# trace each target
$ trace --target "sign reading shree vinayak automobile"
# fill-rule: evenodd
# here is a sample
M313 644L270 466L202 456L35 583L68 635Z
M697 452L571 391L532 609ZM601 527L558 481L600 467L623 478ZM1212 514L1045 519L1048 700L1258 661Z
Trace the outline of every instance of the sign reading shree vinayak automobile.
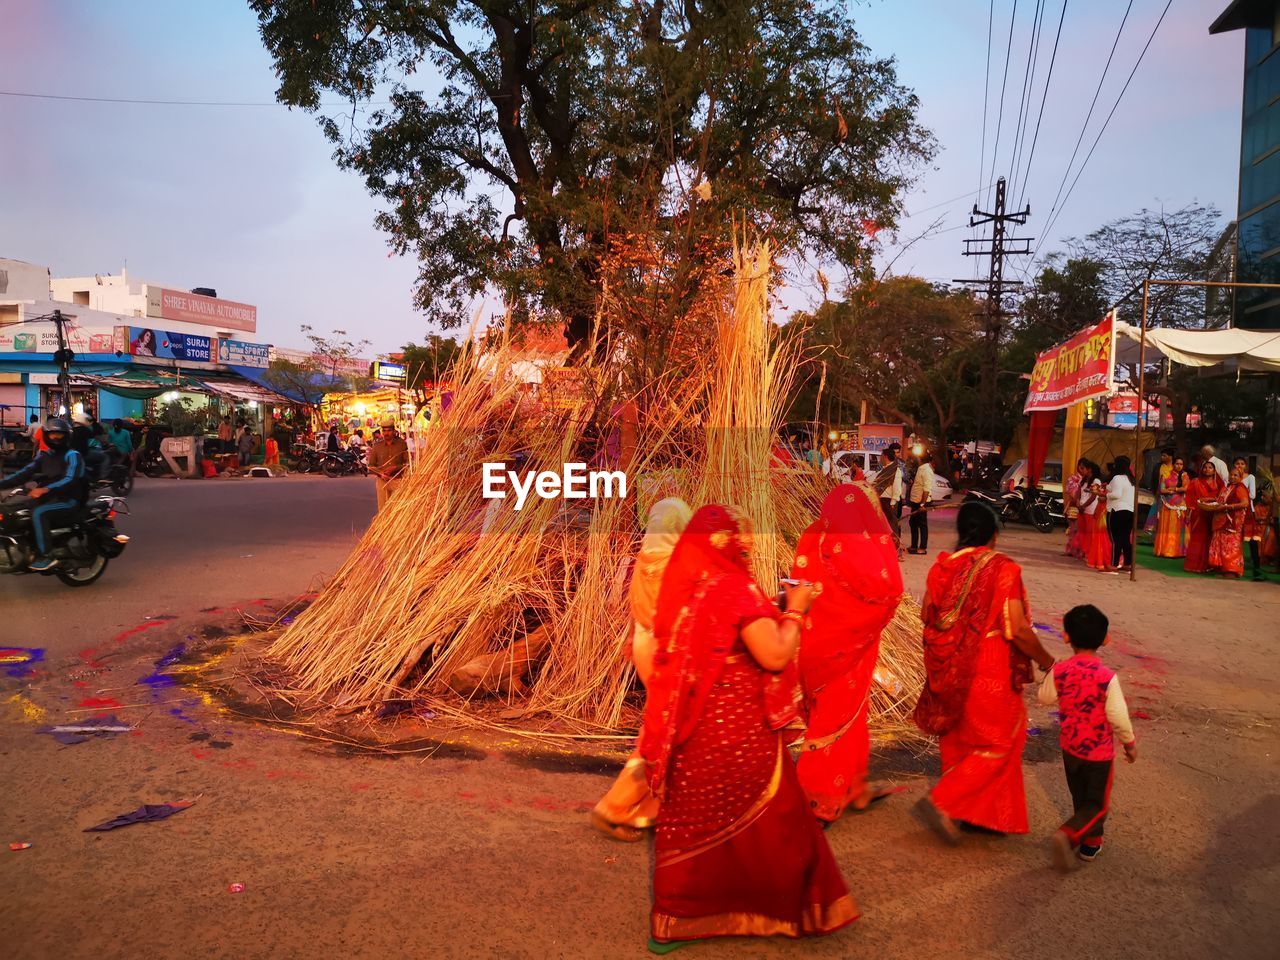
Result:
M1081 401L1112 393L1114 385L1115 312L1111 311L1099 324L1082 330L1063 343L1039 354L1030 378L1030 386L1024 412L1060 410Z
M228 330L256 333L256 306L177 290L149 285L145 287L147 300L146 316L206 325Z

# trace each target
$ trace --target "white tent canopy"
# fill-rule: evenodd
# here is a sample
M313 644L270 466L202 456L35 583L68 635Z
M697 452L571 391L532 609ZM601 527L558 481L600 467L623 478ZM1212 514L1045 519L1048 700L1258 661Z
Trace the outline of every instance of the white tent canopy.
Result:
M1280 373L1280 331L1254 331L1235 328L1205 331L1159 328L1147 328L1145 358L1148 363L1164 358L1179 364L1196 367L1211 367L1234 361L1240 370ZM1116 332L1115 361L1120 364L1131 365L1138 363L1141 337L1140 328L1117 320Z

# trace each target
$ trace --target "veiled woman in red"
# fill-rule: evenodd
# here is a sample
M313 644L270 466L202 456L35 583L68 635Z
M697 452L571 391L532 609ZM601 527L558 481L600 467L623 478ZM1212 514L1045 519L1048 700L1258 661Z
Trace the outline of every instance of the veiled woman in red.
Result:
M1027 716L1020 689L1031 677L1030 660L1049 670L1053 662L1028 621L1028 608L1019 565L994 549L997 526L995 514L982 503L966 503L958 514L959 547L954 554L941 554L928 575L923 609L926 682L913 717L922 731L940 737L942 777L916 808L921 817L951 844L960 839L957 823L999 833L1026 833L1028 828L1022 768Z
M649 688L641 744L652 789L663 803L656 830L650 949L664 953L680 941L726 936L802 936L829 933L855 920L858 914L817 821L813 818L779 731L796 716L799 691L787 668L795 652L811 587L804 585L788 591L787 612L781 615L752 579L749 569L750 530L747 520L729 507L709 506L697 510L671 556L660 591L655 626L658 649Z
M1187 512L1188 538L1184 570L1188 572L1205 573L1210 571L1209 550L1213 532L1212 527L1215 506L1220 500L1224 487L1212 461L1206 458L1201 464L1199 475L1189 482L1185 495Z
M1238 466L1231 471L1228 484L1211 511L1212 534L1208 552L1209 567L1227 578L1238 579L1244 572L1243 545L1243 531L1246 517L1250 510L1251 503L1248 491L1243 482L1244 470Z
M808 723L796 769L815 816L827 823L836 820L849 805L859 812L888 793L865 782L871 745L867 725L871 686L883 630L892 617L904 590L893 534L869 488L845 483L827 494L818 520L807 529L798 543L793 578L814 581L813 602L805 622L798 662Z

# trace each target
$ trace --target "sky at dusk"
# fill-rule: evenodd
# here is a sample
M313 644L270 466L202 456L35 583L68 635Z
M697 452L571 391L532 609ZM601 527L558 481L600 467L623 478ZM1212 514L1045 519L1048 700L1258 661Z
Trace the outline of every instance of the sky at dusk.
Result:
M117 273L124 264L141 279L177 287L212 286L221 296L258 305L261 340L300 347L301 323L369 338L375 351L391 350L434 329L409 303L415 264L389 256L384 237L371 225L375 206L356 176L338 171L313 117L277 106L217 107L90 103L0 96L0 128L7 136L0 158L0 255L47 265L58 275ZM1042 232L1128 0L1077 0L1068 3L1054 74L1025 194L1034 214L1023 232L1044 252L1115 217L1144 208L1211 202L1233 217L1237 190L1243 33L1209 37L1207 28L1227 0L1175 0L1098 147L1047 238ZM95 97L273 101L276 80L250 10L234 0L2 0L5 29L0 32L0 91ZM897 237L879 235L894 271L942 280L973 275L975 263L959 255L974 191L991 181L996 112L1013 0L996 0L985 165L980 172L988 20L988 0L854 0L849 6L864 41L876 55L896 57L900 79L921 97L920 119L937 137L940 152L904 200L908 215ZM1083 159L1165 5L1165 0L1135 0L1076 165ZM997 173L1008 173L1035 2L1021 0L1014 28ZM1036 89L1043 81L1061 1L1045 0L1045 27ZM783 300L791 308L802 307L818 288L802 269ZM935 233L901 249L941 217Z

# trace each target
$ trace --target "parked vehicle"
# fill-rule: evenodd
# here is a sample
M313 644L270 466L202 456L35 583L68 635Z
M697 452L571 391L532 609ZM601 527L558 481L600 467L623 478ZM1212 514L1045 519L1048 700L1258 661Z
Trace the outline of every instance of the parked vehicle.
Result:
M880 467L880 455L879 451L863 450L840 450L832 456L830 468L837 482L848 482L852 474L852 466L857 465L868 478L873 477ZM935 502L946 500L951 497L954 491L952 484L941 472L935 470L932 494Z
M1038 489L1061 496L1064 491L1063 466L1061 460L1046 460ZM1027 462L1025 458L1016 461L1005 470L1000 480L1000 491L1010 491L1026 485L1027 469ZM1156 502L1153 493L1139 487L1139 513L1143 515Z
M127 511L125 500L113 497L100 497L91 500L68 517L66 524L51 530L50 556L58 561L55 566L41 573L54 575L65 584L76 587L89 585L101 577L110 560L120 556L129 541L128 537L117 532L114 521L118 513ZM31 511L34 504L20 488L0 498L0 574L22 574L38 572L29 570L29 565L35 558Z
M146 476L152 478L160 477L172 472L168 463L158 449L143 449L139 455L137 463L137 470Z
M1055 521L1049 504L1053 494L1041 490L1033 491L1025 487L1018 487L1014 489L995 493L979 489L970 490L965 497L965 502L982 502L992 508L1003 523L1012 522L1027 523L1043 533L1053 532Z
M95 488L109 488L117 497L127 497L133 488L134 479L130 457L117 455L109 460L100 471L98 476L94 483Z
M347 476L357 474L368 475L368 470L363 448L356 450L345 450L334 452L325 452L320 462L320 467L326 476L331 477Z
M325 455L323 451L318 450L311 444L296 442L292 446L291 453L292 461L291 468L298 473L306 473L321 472L321 463Z

